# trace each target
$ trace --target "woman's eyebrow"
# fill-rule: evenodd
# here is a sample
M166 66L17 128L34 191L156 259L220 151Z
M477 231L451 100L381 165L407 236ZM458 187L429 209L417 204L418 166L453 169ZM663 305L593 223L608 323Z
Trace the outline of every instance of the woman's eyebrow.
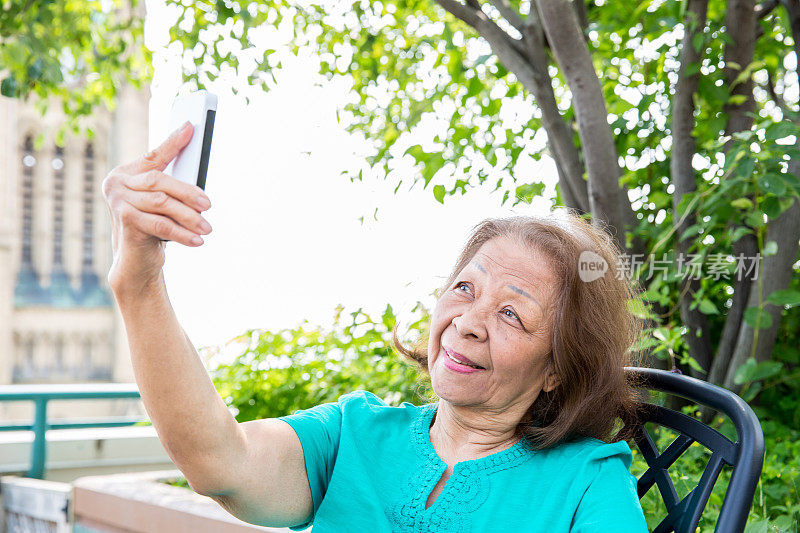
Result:
M480 271L483 273L486 273L486 271L484 267L479 263L475 260L474 260L470 262L473 265Z
M530 299L542 310L543 310L542 306L536 298L527 292L513 285L505 285L515 292ZM485 269L477 260L472 260L470 263L483 273L487 273Z
M526 297L534 301L539 308L542 309L541 305L536 298L531 295L525 291L513 285L505 285L508 287L513 290L513 291Z

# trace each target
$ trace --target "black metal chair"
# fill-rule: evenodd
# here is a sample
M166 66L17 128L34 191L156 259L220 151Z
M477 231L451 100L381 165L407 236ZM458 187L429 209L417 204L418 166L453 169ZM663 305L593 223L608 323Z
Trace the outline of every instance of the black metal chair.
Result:
M661 391L714 409L726 415L734 425L737 433L737 440L733 442L714 429L680 412L650 403L642 403L639 419L632 428L624 428L633 431L634 441L649 467L638 480L638 495L641 499L655 483L666 507L667 515L652 533L677 532L694 532L724 464L732 468L730 480L714 531L724 533L741 533L744 529L762 468L764 457L764 441L760 423L753 411L740 397L725 389L691 377L667 371L642 368L627 368L628 374L640 388ZM693 442L698 442L710 450L712 454L698 483L683 499L679 499L668 470ZM651 436L645 428L645 423L651 423L666 427L678 433L677 437L663 452L659 452Z

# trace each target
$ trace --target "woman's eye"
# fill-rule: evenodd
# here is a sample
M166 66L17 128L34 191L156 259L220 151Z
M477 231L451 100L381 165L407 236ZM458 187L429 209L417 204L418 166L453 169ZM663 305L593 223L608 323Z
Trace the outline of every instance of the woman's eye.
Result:
M456 284L455 289L458 290L462 287L467 287L465 288L469 289L469 285L465 282L460 282Z
M511 310L509 309L507 309L503 311L511 314L505 316L509 316L509 317L519 321L519 317Z

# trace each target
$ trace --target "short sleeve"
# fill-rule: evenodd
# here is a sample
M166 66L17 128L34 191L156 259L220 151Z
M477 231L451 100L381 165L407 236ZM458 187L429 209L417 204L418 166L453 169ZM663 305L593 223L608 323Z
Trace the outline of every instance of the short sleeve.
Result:
M595 473L580 500L570 528L570 533L582 533L610 531L625 533L631 532L646 533L648 530L636 489L636 478L629 473L632 460L630 448L624 441L600 446L591 452L587 469Z
M318 509L325 495L337 457L341 432L342 414L340 402L349 395L344 395L335 403L326 403L279 418L290 425L298 436L303 450L305 466L313 502L313 509L311 517L303 524L290 527L293 531L301 531L311 525Z

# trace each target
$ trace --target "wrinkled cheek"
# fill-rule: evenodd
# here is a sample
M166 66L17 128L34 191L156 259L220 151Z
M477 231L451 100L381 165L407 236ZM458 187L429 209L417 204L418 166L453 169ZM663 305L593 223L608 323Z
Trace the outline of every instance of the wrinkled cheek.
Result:
M441 300L438 300L431 317L431 328L429 333L428 346L428 359L429 365L441 347L441 335L446 326L443 319Z
M428 344L427 348L428 352L428 360L429 364L430 364L437 351L437 347L439 346L440 342L440 335L438 326L432 321L431 325L431 329L429 332Z

